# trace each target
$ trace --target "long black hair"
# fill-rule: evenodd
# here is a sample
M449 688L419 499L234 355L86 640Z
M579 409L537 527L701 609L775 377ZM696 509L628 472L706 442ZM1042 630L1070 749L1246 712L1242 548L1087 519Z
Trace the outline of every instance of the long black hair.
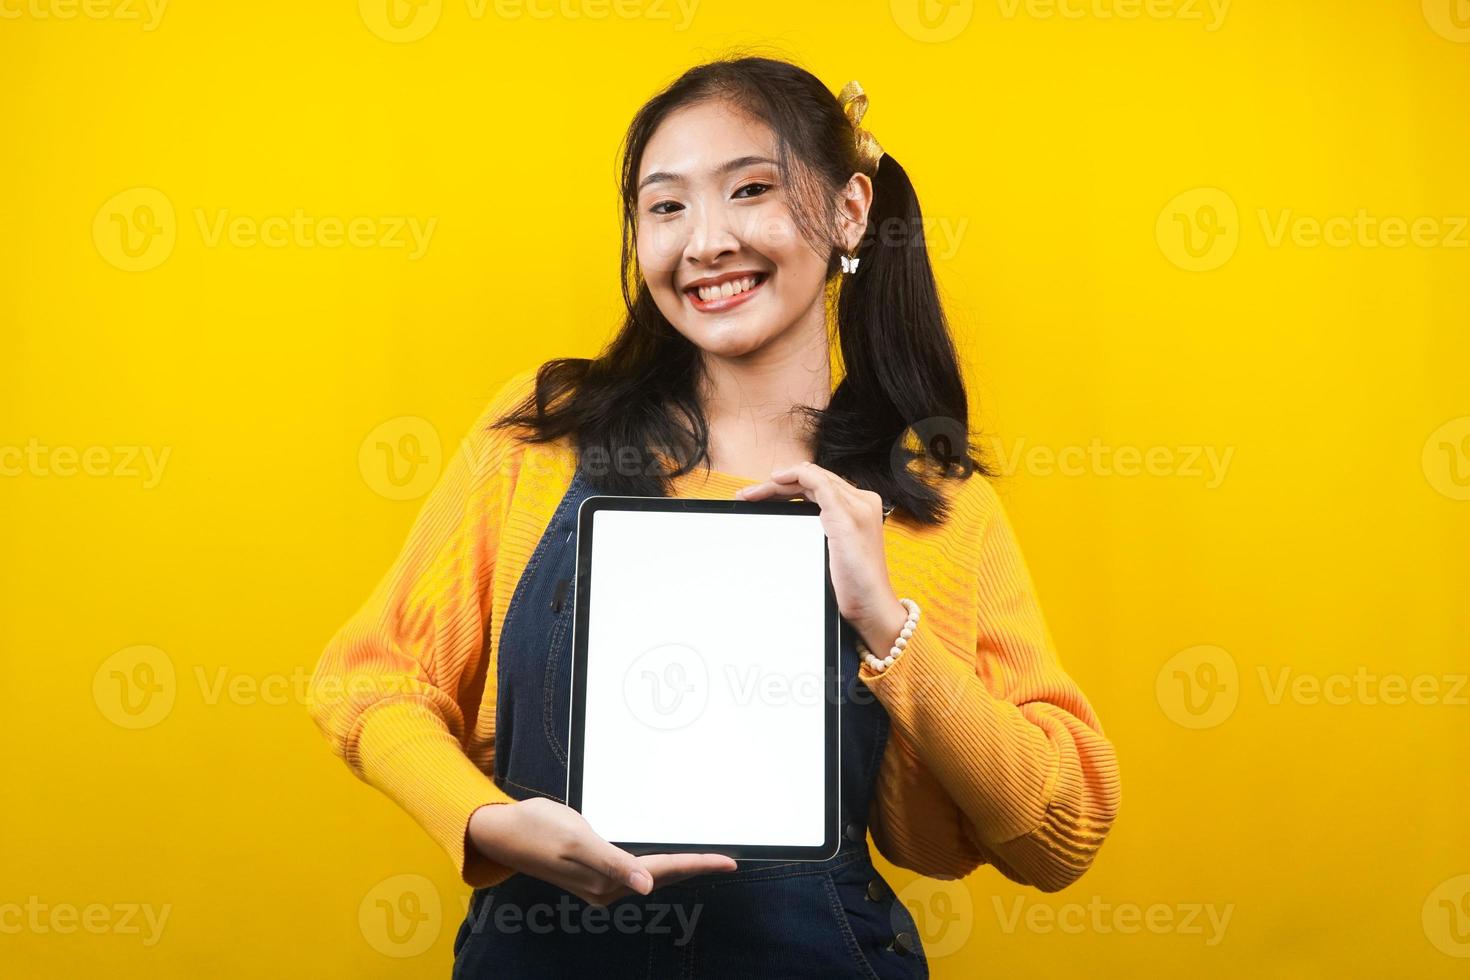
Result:
M645 147L661 122L677 108L714 100L730 102L768 125L776 136L780 181L797 192L787 198L808 242L829 255L828 286L843 371L826 407L792 406L812 428L816 463L926 524L944 523L949 508L938 483L991 472L969 437L967 394L927 253L918 198L907 173L887 152L871 177L874 190L856 272L837 277L840 247L834 236L837 193L861 167L853 125L835 95L814 75L793 63L761 57L723 58L691 68L646 103L633 118L621 148L622 292L627 313L622 328L597 357L549 359L538 368L534 392L491 427L526 426L525 440L541 443L573 435L583 476L603 494L665 496L669 478L689 473L701 459L708 469L708 427L698 396L704 375L701 350L673 327L658 309L636 265L637 178Z

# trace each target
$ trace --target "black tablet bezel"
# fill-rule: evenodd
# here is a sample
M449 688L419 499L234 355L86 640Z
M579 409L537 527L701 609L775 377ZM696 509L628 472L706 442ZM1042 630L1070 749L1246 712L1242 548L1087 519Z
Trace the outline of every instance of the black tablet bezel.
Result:
M807 500L747 501L728 499L589 495L579 505L577 527L568 754L567 805L581 813L585 731L586 653L586 623L590 608L590 572L593 518L598 511L688 512L818 516L821 507ZM811 846L731 843L610 841L615 845L634 854L698 852L723 854L742 861L819 861L834 857L840 846L840 704L841 700L840 617L830 573L830 546L824 537L824 561L826 640L824 665L826 835L823 844Z

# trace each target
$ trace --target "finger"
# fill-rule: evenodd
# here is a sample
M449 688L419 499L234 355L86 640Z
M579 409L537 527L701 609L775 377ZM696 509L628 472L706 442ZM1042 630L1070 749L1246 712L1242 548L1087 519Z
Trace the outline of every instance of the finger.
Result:
M687 870L693 871L732 870L737 866L734 859L725 855L713 853L671 853L669 854L651 854L643 857L644 867L651 872L657 874Z
M580 836L569 857L605 877L610 882L630 889L644 896L652 890L654 879L652 874L637 857L626 851L616 847L590 831Z
M794 466L780 468L772 471L771 480L779 485L794 482L803 488L803 496L815 502L824 510L837 507L844 489L851 489L851 485L830 471L813 463L802 463Z
M741 488L734 493L738 499L755 500L770 498L783 499L794 496L804 496L804 489L801 484L793 481L781 481L769 480L764 482Z
M724 855L695 853L659 854L644 856L645 867L654 874L656 881L660 884L665 884L698 874L734 871L738 866L734 859Z
M626 884L613 881L602 871L595 869L575 860L567 859L557 867L554 873L545 875L547 880L589 902L606 902L622 895L632 893Z
M664 889L668 888L690 879L702 877L702 876L713 872L704 871L702 872L685 872L666 875L658 879L655 885L655 890Z
M626 887L611 887L605 878L599 880L602 885L589 888L573 889L567 889L587 904L605 907L625 896L633 893Z
M736 870L737 866L732 860L729 865L722 865L714 867L708 867L698 870L689 870L660 875L657 881L656 887L668 886L702 874L732 872Z

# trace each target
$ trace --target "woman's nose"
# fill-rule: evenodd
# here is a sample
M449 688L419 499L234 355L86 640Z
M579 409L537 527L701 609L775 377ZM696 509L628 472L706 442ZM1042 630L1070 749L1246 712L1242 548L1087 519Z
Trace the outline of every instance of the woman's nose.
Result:
M721 256L738 250L739 240L723 207L700 207L692 217L689 237L686 247L686 255L689 261L705 265L712 263Z

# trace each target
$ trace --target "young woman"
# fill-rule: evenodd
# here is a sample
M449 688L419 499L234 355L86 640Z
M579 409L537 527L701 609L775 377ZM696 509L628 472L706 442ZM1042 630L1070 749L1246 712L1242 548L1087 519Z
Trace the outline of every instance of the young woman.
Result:
M968 438L968 400L924 245L919 204L907 174L859 123L867 100L855 82L836 97L811 73L782 61L742 57L693 67L636 113L625 142L622 171L625 326L597 359L561 358L514 374L485 409L420 513L401 554L368 602L333 638L316 671L312 716L353 771L401 804L447 852L474 895L455 942L455 976L747 977L921 977L928 971L916 924L871 862L867 835L890 862L932 877L960 877L987 863L1010 879L1052 892L1087 870L1115 818L1120 792L1114 752L1086 698L1059 664L1008 519ZM599 838L565 802L575 516L581 499L597 493L812 500L820 505L843 632L842 849L827 862L761 865L708 854L634 856Z

